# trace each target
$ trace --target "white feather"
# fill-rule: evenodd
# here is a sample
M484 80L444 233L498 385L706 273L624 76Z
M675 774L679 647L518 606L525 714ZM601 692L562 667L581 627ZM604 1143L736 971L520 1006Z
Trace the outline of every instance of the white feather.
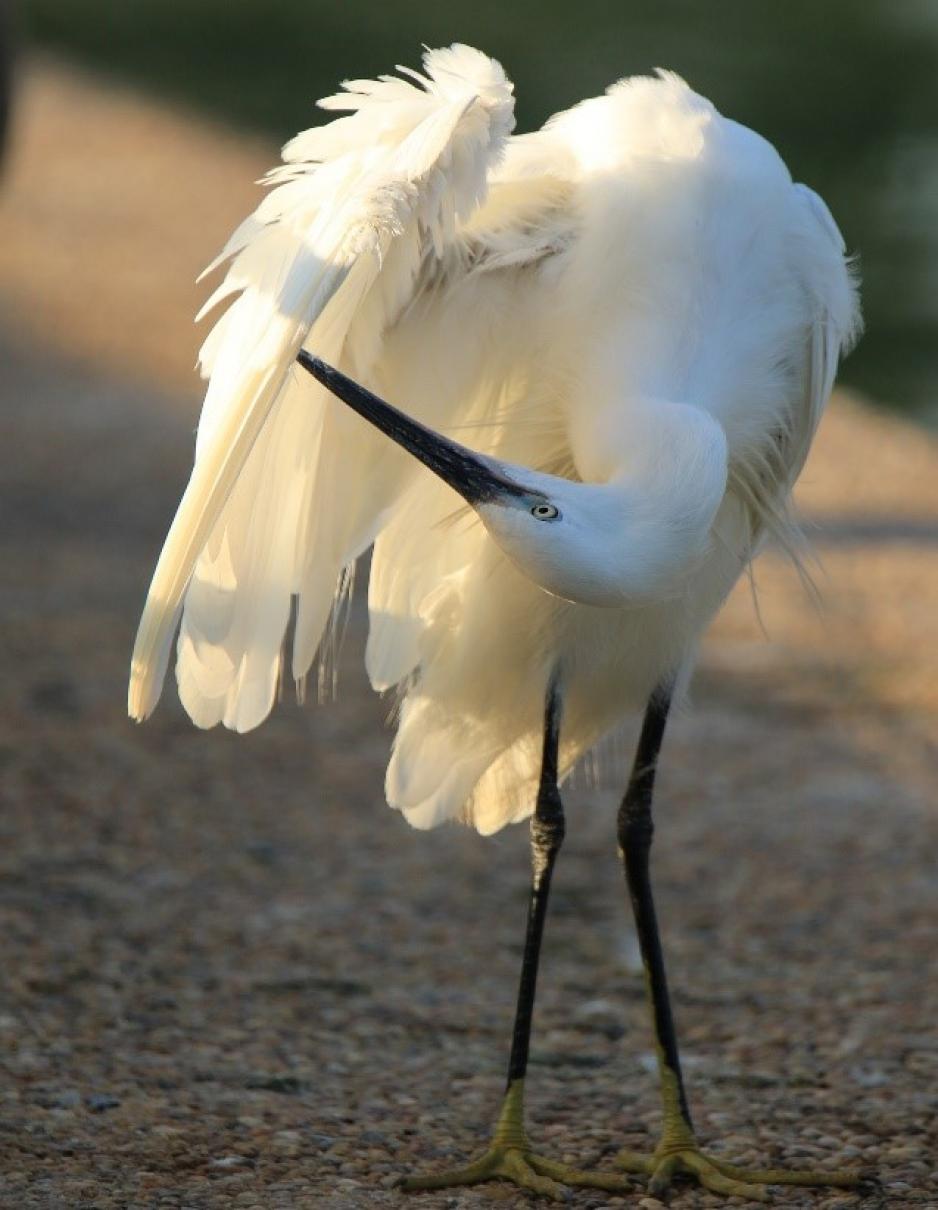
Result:
M766 528L789 538L788 498L831 388L838 358L858 330L856 295L838 231L822 202L792 179L768 142L723 117L675 75L630 80L552 120L541 132L509 140L512 92L498 65L464 46L428 54L419 88L405 80L358 81L323 105L352 114L294 139L271 180L277 187L225 249L234 259L218 299L242 291L208 338L201 358L210 378L194 475L155 577L135 654L130 711L140 718L155 705L175 618L191 575L177 661L181 695L196 722L248 728L265 717L272 704L292 593L299 597L293 673L301 678L316 653L340 570L373 542L367 668L375 688L400 687L400 718L387 780L388 799L419 827L462 816L486 833L529 814L534 804L545 688L559 665L564 703L560 758L563 774L665 677L687 669L700 634L747 564ZM543 551L466 508L456 494L289 366L301 342L434 428L501 460L555 476L572 516L591 516L575 551L545 537ZM588 604L587 581L611 585L614 608Z
M210 379L199 430L195 468L157 566L135 645L128 705L134 718L145 718L157 701L180 606L188 588L180 638L178 672L184 703L203 726L219 720L242 731L262 721L272 704L291 592L300 594L298 675L317 646L339 569L374 535L370 531L407 469L404 459L392 456L291 367L303 340L364 374L384 328L407 299L428 246L440 256L453 235L455 217L469 214L485 195L489 165L498 158L513 121L511 91L499 66L474 50L460 46L426 55L424 88L394 78L359 86L325 104L354 112L323 132L313 131L287 145L287 164L269 177L278 186L232 238L222 255L235 257L220 295L241 291L202 349L201 362ZM368 487L352 499L347 477L363 478ZM224 547L224 576L219 574L219 556Z

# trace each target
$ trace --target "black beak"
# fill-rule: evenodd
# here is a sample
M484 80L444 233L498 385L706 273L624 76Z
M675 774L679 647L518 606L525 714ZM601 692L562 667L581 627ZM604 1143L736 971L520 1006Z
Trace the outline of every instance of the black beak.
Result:
M499 472L495 463L440 435L381 399L336 369L302 349L296 358L300 365L343 402L423 463L454 489L471 505L494 501L507 495L524 497L528 491Z

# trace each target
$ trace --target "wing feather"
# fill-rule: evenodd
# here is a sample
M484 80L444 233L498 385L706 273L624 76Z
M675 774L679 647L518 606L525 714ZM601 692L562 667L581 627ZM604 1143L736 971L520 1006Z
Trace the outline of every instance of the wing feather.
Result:
M299 669L316 649L337 576L344 564L374 537L375 525L405 472L406 460L369 438L360 422L331 403L322 389L291 369L303 342L335 361L365 375L380 345L382 331L411 294L423 257L444 252L460 218L469 216L485 196L490 167L497 161L513 123L512 89L499 65L477 51L459 45L425 55L423 87L392 77L352 84L322 106L352 113L297 137L285 149L285 163L266 178L275 188L231 238L220 259L233 258L226 280L210 299L210 306L238 293L202 348L200 364L210 379L199 428L194 469L158 562L139 628L132 661L128 706L133 718L146 718L158 700L175 629L185 602L177 670L184 702L196 722L247 729L262 720L273 702L291 593L299 592Z

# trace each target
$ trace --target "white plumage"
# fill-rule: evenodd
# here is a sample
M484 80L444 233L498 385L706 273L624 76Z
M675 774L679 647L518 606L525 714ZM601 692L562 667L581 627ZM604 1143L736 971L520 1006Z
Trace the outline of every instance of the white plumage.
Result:
M821 199L792 179L768 142L721 115L674 74L625 80L528 135L513 138L512 87L495 61L460 45L425 54L425 76L353 82L320 105L352 113L295 137L268 181L275 187L223 250L229 273L207 306L236 294L203 346L200 363L210 380L199 429L195 468L155 573L135 648L128 708L140 720L155 708L180 613L177 674L181 699L196 724L248 730L264 720L274 703L292 597L298 602L292 673L301 682L315 659L344 570L373 543L366 664L375 689L401 688L400 720L387 778L388 800L420 828L461 816L486 833L533 810L546 683L559 666L563 684L562 773L667 677L687 668L699 636L753 555L764 531L793 544L787 501L831 388L838 358L858 329L857 303L839 232ZM293 364L303 346L433 428L507 465L517 480L559 503L558 525L537 525L524 510L465 506L453 490Z

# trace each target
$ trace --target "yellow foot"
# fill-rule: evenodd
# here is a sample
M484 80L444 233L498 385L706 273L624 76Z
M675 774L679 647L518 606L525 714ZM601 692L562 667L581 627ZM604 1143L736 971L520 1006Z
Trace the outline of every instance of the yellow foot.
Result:
M617 1174L582 1170L534 1154L526 1136L523 1111L524 1081L519 1079L510 1082L496 1126L491 1146L480 1159L463 1168L404 1179L401 1187L406 1191L422 1191L476 1184L497 1179L507 1180L519 1187L551 1198L556 1201L567 1201L569 1196L565 1186L598 1188L611 1192L634 1192L633 1182Z
M634 1192L634 1185L627 1179L612 1173L583 1170L539 1156L526 1147L507 1146L494 1144L480 1159L463 1168L408 1178L403 1181L401 1187L406 1191L422 1191L475 1184L486 1181L500 1179L509 1181L517 1186L560 1201L568 1200L567 1186L599 1188L611 1192Z
M694 1142L679 1147L659 1148L650 1155L628 1151L619 1152L615 1163L629 1172L649 1175L649 1192L655 1195L666 1192L676 1174L688 1174L705 1188L717 1194L745 1197L752 1200L767 1201L769 1197L764 1186L781 1184L807 1186L853 1186L861 1182L861 1172L855 1171L748 1169L703 1154Z

